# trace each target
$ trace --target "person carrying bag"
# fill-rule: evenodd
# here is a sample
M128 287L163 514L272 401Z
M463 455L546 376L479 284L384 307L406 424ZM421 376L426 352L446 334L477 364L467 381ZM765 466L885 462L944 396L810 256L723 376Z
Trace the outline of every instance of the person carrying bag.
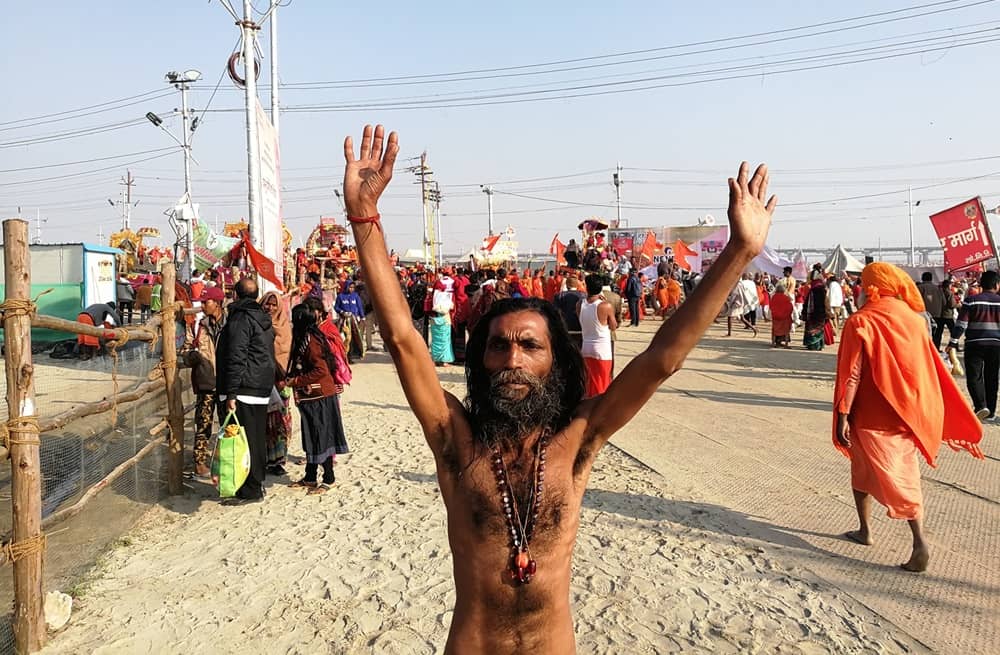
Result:
M211 469L213 484L218 488L220 497L225 498L235 497L237 491L244 483L249 475L250 467L250 452L245 430L239 423L235 412L230 411L225 418L219 432L213 456Z

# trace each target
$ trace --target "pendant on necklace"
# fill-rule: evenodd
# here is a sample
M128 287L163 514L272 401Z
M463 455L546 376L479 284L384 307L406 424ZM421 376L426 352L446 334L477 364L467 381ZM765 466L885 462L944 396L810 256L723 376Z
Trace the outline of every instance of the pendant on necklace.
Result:
M530 557L528 545L533 533L541 502L544 475L547 439L547 434L543 434L536 447L534 472L532 490L528 497L527 514L522 520L502 456L498 449L493 448L493 471L496 477L502 508L511 538L511 554L508 564L508 572L512 581L522 584L530 583L537 570L536 561Z
M511 579L523 584L528 584L536 573L537 568L535 559L531 559L527 551L518 551L512 554L509 565L509 571Z

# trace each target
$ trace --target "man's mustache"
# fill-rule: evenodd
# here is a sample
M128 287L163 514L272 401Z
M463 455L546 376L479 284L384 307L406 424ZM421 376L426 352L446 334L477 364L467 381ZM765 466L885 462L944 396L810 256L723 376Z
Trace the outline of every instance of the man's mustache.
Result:
M515 369L508 369L497 372L491 375L491 387L495 389L500 386L510 384L521 384L535 388L541 387L544 382L543 379L521 370Z

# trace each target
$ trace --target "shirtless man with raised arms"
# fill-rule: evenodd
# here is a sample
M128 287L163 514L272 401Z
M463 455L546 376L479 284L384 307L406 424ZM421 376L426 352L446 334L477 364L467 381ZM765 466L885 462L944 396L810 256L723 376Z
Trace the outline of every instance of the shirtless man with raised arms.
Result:
M366 125L357 155L350 137L345 140L344 200L383 335L409 404L420 424L435 458L439 484L447 512L449 541L453 557L456 604L445 653L573 653L576 647L569 603L570 571L582 500L595 456L614 433L626 424L669 376L676 372L718 313L747 264L762 250L777 200L765 200L769 174L763 164L751 176L745 161L729 184L730 241L692 295L658 331L647 349L633 359L603 394L583 401L585 383L583 361L571 342L559 314L550 303L533 298L497 300L471 333L467 351L468 398L463 401L442 389L425 341L415 330L385 245L376 204L391 178L399 148L396 134Z

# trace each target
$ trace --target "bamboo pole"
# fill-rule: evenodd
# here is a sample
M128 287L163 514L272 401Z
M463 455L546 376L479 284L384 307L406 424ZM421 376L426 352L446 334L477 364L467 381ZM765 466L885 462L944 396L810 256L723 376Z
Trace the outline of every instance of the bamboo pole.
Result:
M106 328L86 325L78 322L45 315L35 315L30 322L33 327L42 328L76 334L82 334L110 340L123 341L126 331L122 328ZM127 329L129 340L152 342L155 337L155 332L141 327Z
M31 350L31 316L8 305L4 314L5 366L9 417L8 424L12 473L13 543L20 543L41 537L41 486L39 440L34 422L36 413ZM14 605L13 628L17 653L30 653L39 650L46 642L42 587L43 549L40 548L14 561ZM28 228L27 222L17 219L3 220L5 301L30 301L31 279Z
M162 387L159 379L142 383L131 390L100 401L79 406L56 415L39 421L39 431L43 433L58 429L75 420L109 411L117 404L132 402L140 399L148 394L156 391Z
M167 397L168 419L170 430L168 437L169 450L168 457L168 491L170 495L179 495L183 493L184 415L181 380L177 374L176 319L178 308L175 302L175 292L176 270L172 261L163 265L162 274L162 292L163 318L161 327L162 333L162 360Z

